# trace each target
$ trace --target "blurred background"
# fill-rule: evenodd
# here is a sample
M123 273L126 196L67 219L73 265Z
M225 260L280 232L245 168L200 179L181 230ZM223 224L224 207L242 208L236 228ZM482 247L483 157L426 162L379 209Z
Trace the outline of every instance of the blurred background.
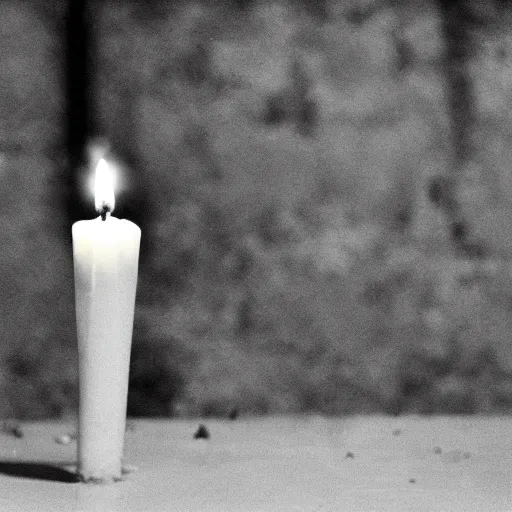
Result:
M146 0L3 0L0 4L0 262L0 417L29 418L73 417L77 410L77 357L70 224L97 216L87 182L93 171L87 156L96 144L108 145L107 159L119 168L115 216L135 221L143 230L128 406L130 416L216 416L313 412L324 414L381 413L507 413L512 411L512 169L512 4L504 0Z

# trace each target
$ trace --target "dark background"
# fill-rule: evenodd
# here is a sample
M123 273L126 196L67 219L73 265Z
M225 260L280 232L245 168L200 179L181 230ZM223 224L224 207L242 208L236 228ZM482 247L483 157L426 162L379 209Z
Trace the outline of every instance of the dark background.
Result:
M205 415L299 413L508 413L512 408L511 150L512 8L506 1L350 0L99 1L5 1L0 2L0 246L0 417L32 418L73 416L77 409L77 360L72 271L71 223L96 216L87 181L93 172L88 155L96 147L108 147L107 159L120 170L115 215L136 222L143 230L129 397L129 415Z

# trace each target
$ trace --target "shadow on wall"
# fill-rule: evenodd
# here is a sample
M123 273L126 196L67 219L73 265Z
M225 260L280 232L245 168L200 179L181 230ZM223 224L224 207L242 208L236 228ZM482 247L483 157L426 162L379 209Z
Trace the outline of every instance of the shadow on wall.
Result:
M152 339L148 337L149 332L145 327L136 326L134 334L130 365L129 390L127 414L134 417L161 416L173 416L177 401L183 393L186 382L186 371L192 366L195 359L193 353L187 350L183 343L179 343L173 339Z

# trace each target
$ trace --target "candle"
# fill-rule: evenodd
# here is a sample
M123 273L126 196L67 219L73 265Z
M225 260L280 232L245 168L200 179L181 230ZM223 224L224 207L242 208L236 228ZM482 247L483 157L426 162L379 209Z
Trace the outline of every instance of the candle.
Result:
M96 169L95 192L95 204L100 216L92 220L75 222L72 227L76 312L79 366L78 473L83 481L97 483L107 483L121 479L121 462L123 451L126 417L129 368L138 266L139 247L141 231L134 223L111 216L114 205L113 181L109 167L105 160L101 159Z

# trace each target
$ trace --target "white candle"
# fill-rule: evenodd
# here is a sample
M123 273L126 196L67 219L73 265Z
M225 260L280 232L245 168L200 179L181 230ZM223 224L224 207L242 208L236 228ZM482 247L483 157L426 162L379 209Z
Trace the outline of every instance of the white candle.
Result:
M112 217L110 213L114 206L113 184L107 163L102 159L99 163L96 172L95 204L101 215L93 220L76 222L72 227L79 370L78 471L83 481L103 483L120 479L125 429L130 355L137 279L139 248L141 231L134 223Z

